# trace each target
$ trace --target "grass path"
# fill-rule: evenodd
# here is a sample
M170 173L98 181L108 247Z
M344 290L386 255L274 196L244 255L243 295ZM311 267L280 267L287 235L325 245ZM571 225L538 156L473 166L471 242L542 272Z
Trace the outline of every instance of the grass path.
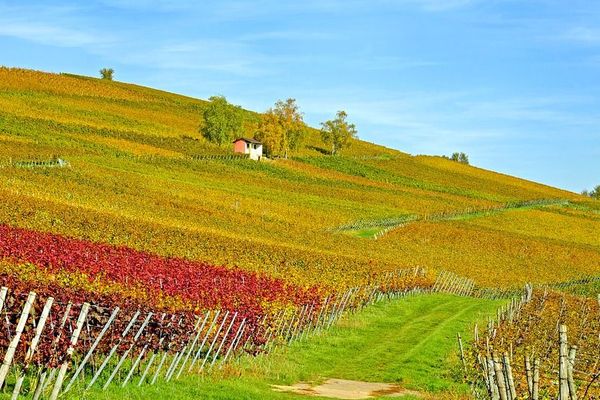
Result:
M446 214L435 214L422 216L414 215L406 215L395 218L389 218L381 220L363 221L357 221L355 225L365 224L365 226L356 228L351 224L337 228L338 233L339 232L358 237L376 239L392 231L400 228L406 225L423 221L441 221L464 220L489 216L515 210L521 210L538 209L550 206L565 206L569 204L569 201L565 199L539 199L537 200L525 201L514 203L508 203L492 208L465 211Z
M430 295L409 298L373 306L346 318L328 332L250 361L245 358L215 378L187 377L179 381L138 388L114 389L108 392L92 392L83 396L90 399L190 399L194 398L211 399L302 399L299 395L272 392L270 384L290 385L301 381L320 382L327 378L337 378L363 381L396 383L406 388L440 394L444 392L459 394L467 393L466 386L455 381L459 365L456 353L456 332L462 332L468 338L472 324L495 311L502 302L443 295Z

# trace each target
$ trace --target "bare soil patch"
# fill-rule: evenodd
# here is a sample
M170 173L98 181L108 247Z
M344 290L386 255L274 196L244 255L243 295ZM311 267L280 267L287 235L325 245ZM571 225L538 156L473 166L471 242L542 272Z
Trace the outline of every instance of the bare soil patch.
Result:
M408 395L422 397L419 392L404 389L397 385L385 383L380 383L356 381L340 379L327 379L324 383L314 386L308 383L302 382L290 386L272 385L273 390L281 392L289 392L311 396L318 396L339 399L355 400L382 397L400 397Z

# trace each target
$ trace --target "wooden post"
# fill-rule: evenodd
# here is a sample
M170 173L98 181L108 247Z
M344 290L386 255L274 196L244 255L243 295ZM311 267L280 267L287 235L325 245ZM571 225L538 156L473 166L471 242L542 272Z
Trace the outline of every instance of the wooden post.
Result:
M578 400L577 394L577 390L574 379L574 374L573 374L576 355L577 350L577 346L573 345L570 349L568 359L568 363L567 374L569 390L571 400Z
M120 310L120 307L115 307L111 315L101 331L96 338L94 342L81 362L65 388L65 392L69 391L76 379L83 370L95 350L113 322Z
M464 352L462 340L460 333L457 333L457 336L459 348L459 353L462 364L463 365L464 375L465 381L467 377L467 367Z
M513 400L517 398L517 396L513 377L512 370L508 353L505 352L503 355L504 368L505 368L507 384L508 384L508 390L507 392L510 396L510 400Z
M488 373L488 378L490 386L490 396L492 400L499 400L499 394L498 387L495 382L496 378L493 358L490 356L491 357L486 356L487 367Z
M2 287L0 290L0 312L1 312L3 308L5 303L8 290L8 288L6 287Z
M18 398L25 376L30 366L30 362L33 356L34 355L47 319L50 313L54 298L48 297L45 304L37 324L35 334L25 356L23 370L18 376L13 390L12 399Z
M0 389L4 384L4 382L8 373L16 350L20 340L21 335L24 329L29 316L30 311L36 297L36 292L30 292L24 305L16 328L15 335L12 339L6 351L2 365L0 368Z
M532 373L530 360L529 355L525 354L524 357L524 362L526 378L528 390L528 397L531 398L533 394L533 377Z
M78 319L76 323L76 327L72 334L70 344L67 350L66 356L64 361L61 366L55 383L52 392L50 396L50 400L56 400L60 392L69 364L80 334L84 323L88 313L90 305L87 303L83 303Z
M561 324L559 328L559 400L569 400L568 373L568 354L567 333L567 329L566 325Z
M535 357L534 362L533 375L532 396L531 395L532 400L539 400L539 359Z
M496 356L493 356L494 371L496 378L496 384L498 389L500 400L508 400L507 390L506 385L506 379L503 372L503 369L499 360Z

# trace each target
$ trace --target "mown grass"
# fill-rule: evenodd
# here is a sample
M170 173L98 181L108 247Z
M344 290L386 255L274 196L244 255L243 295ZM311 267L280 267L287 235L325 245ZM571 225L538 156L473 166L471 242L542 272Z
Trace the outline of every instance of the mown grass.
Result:
M254 358L243 357L233 366L210 377L189 376L177 381L138 388L132 384L123 389L113 388L106 392L96 390L83 394L74 392L70 398L104 399L189 399L193 398L212 399L298 399L303 396L272 392L271 384L290 385L301 381L317 383L329 378L394 383L406 388L420 391L431 398L460 397L468 394L468 387L460 381L460 366L457 354L456 333L461 332L467 341L471 336L471 328L474 323L493 313L503 302L442 295L428 295L407 298L391 302L383 302L343 319L339 324L327 332L295 343L288 347L279 348L271 354Z

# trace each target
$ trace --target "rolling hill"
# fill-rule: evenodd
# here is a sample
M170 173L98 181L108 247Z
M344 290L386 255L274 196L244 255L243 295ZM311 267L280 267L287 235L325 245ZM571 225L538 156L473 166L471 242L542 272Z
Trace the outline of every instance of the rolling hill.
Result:
M67 74L57 74L0 67L0 224L59 234L69 237L122 246L164 256L176 256L266 274L304 287L315 286L349 287L377 273L418 265L431 270L447 270L473 279L481 286L517 286L527 282L555 282L600 272L600 204L573 193L434 156L416 156L358 140L341 156L325 156L317 130L311 130L302 148L290 159L255 162L249 160L195 159L196 155L225 155L231 151L206 142L197 132L204 101L135 85ZM50 160L56 155L69 162L67 167L27 167L23 161ZM256 112L246 111L248 121L258 118Z

